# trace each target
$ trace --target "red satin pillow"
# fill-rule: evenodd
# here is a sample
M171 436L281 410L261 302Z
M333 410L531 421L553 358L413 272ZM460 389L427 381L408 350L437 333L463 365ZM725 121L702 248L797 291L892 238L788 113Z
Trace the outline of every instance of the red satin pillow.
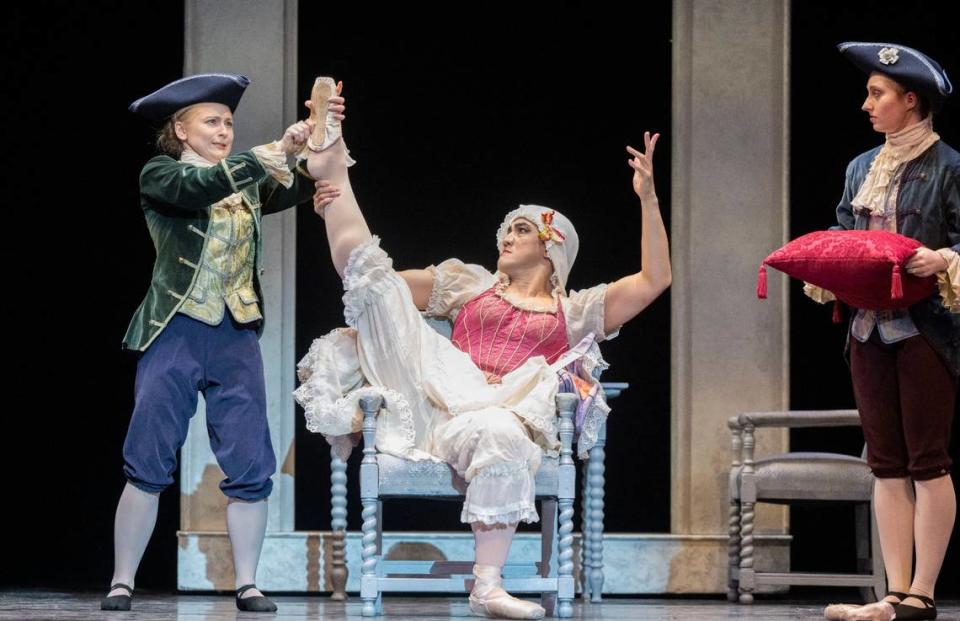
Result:
M914 239L893 232L852 230L848 231L819 231L799 237L769 255L761 265L758 277L757 297L766 298L766 265L832 292L840 300L851 307L878 310L906 308L932 295L936 281L936 276L921 278L908 274L902 267L922 244Z

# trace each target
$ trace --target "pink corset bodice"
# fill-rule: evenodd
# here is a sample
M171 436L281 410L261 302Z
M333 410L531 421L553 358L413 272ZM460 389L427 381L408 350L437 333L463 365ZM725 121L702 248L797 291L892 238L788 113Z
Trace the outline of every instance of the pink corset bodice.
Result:
M520 309L498 295L495 288L491 288L464 304L454 322L451 339L456 347L469 354L474 363L487 374L488 381L497 382L502 376L519 367L530 357L543 355L550 364L569 348L562 308L558 303L556 313L540 312Z

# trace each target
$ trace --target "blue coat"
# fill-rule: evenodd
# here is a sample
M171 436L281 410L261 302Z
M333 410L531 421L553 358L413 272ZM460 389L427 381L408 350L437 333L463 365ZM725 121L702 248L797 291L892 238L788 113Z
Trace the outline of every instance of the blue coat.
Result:
M907 163L902 175L896 202L897 231L934 250L949 247L960 253L960 154L941 140L937 142L923 154ZM954 376L960 376L960 314L951 313L942 303L938 292L910 307L909 312L917 328L939 353ZM877 147L858 156L848 165L843 196L837 208L838 225L830 228L867 230L869 222L869 213L854 214L851 202L864 182L872 162L882 147Z

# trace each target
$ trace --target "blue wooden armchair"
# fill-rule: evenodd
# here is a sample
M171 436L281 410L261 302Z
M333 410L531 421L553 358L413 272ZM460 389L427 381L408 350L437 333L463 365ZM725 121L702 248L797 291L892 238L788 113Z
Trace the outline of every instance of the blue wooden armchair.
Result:
M362 517L361 590L363 616L375 616L381 613L382 593L387 592L467 592L473 587L472 560L454 561L409 561L384 559L382 545L382 513L384 500L401 498L462 499L466 484L447 464L435 462L416 462L381 453L375 450L376 417L383 404L381 397L368 397L359 401L363 416L363 459L360 466ZM537 499L541 501L541 560L534 565L507 565L503 568L504 588L511 593L540 593L543 605L548 614L564 618L572 616L574 590L573 507L575 492L575 475L573 458L575 395L559 393L556 398L561 450L558 458L544 457L535 478ZM580 552L580 581L583 598L600 602L603 585L604 449L607 428L604 423L582 467L582 530ZM332 530L334 534L332 549L332 599L346 600L345 534L347 511L346 463L331 453ZM624 383L602 383L609 401L629 386ZM429 321L441 333L449 336L449 325L444 322Z

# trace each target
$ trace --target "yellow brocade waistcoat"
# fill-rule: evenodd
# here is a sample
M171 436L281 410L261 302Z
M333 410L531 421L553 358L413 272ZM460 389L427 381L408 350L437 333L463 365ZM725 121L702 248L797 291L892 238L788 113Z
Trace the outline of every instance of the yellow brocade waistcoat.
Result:
M244 202L240 193L235 193L212 206L210 225L206 232L191 228L193 233L203 236L205 240L197 277L179 312L210 325L219 325L223 318L225 307L229 309L232 316L239 323L244 324L263 319L253 284L255 253L255 228L253 216Z

